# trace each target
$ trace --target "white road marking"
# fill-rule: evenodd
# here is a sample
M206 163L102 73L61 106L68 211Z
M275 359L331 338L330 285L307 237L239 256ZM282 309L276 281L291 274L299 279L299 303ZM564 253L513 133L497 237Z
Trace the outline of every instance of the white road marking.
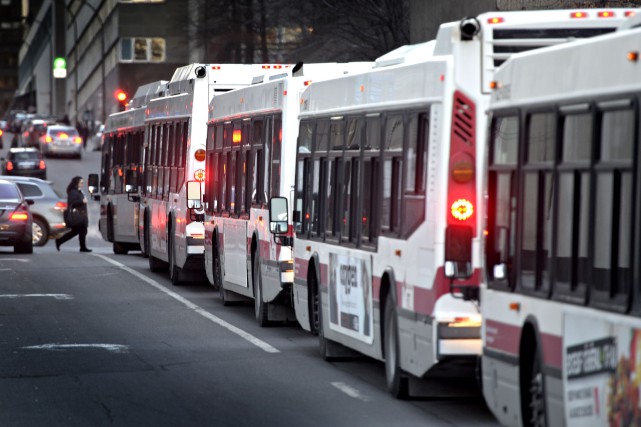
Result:
M29 297L47 297L54 298L58 300L69 300L73 299L73 296L66 294L0 294L0 298L7 298L11 299Z
M94 348L108 350L106 351L117 353L126 353L129 349L129 345L109 344L65 344L52 343L48 344L29 346L21 347L22 349L35 350L48 350L57 351L71 349L75 349Z
M176 293L169 290L157 282L141 273L125 265L100 254L91 254L94 256L101 258L106 261L135 276L157 289L185 305L185 306L211 321L223 327L254 345L269 353L279 353L280 351L274 347L241 329L210 313Z
M12 271L12 269L10 268L0 268L0 271Z
M29 262L29 260L28 259L16 258L0 258L0 262L3 261L13 261L26 263L24 262Z
M370 400L370 398L360 393L360 391L342 382L332 382L331 385L332 385L349 396L356 399L366 402Z

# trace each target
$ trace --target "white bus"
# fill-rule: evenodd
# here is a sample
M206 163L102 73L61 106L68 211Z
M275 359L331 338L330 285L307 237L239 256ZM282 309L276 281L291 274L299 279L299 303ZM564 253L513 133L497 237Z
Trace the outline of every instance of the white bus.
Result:
M139 226L141 230L141 246L149 258L149 267L153 272L168 268L172 283L177 284L198 275L204 276L203 262L204 246L204 231L202 206L200 201L187 202L187 182L199 182L202 188L205 178L205 156L208 109L210 100L216 95L248 85L257 74L273 72L287 66L281 65L207 64L193 64L176 69L168 85L165 96L153 99L147 104L145 125L147 138L145 143Z
M207 146L207 170L205 202L205 269L210 282L218 286L223 304L248 298L254 298L256 319L262 327L273 320L286 320L291 310L291 286L293 282L293 261L290 246L276 244L269 231L267 204L271 196L289 196L293 188L298 116L300 109L300 93L309 84L331 76L341 75L361 69L371 68L372 63L354 63L300 64L281 73L273 75L253 85L214 97L210 103Z
M297 318L303 327L319 334L322 357L331 357L338 353L337 343L386 362L387 385L391 393L399 398L408 395L409 373L420 378L439 362L454 358L476 359L481 353L481 317L477 299L481 275L482 175L486 128L486 111L494 69L514 52L559 43L569 39L612 31L618 18L608 17L597 10L604 18L588 18L576 11L547 11L483 14L475 18L442 25L435 41L398 49L378 59L370 72L314 83L302 94L293 219L295 272L294 301ZM282 211L273 213L272 218L288 216ZM274 229L287 229L276 221Z
M482 390L488 405L501 423L510 426L641 426L641 301L640 297L641 211L640 137L641 67L639 62L641 28L631 28L596 38L512 57L496 74L490 110L491 122L487 161L487 217L485 249L486 282L481 291L483 326Z
M112 114L107 119L103 133L101 152L101 167L100 176L93 174L89 176L88 187L93 197L100 200L100 210L99 229L104 240L113 243L113 253L118 254L127 254L129 250L140 249L139 232L139 195L135 192L126 192L126 178L137 175L142 168L143 146L145 139L145 117L146 106L150 99L163 95L167 81L159 81L139 87L125 111Z

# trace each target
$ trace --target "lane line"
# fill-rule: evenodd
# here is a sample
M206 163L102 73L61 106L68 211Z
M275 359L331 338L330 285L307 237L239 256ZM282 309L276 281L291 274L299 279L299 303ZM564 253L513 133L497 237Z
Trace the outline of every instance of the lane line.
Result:
M279 350L249 333L208 312L200 307L174 292L166 288L156 281L133 269L104 255L98 254L91 254L100 258L133 275L169 296L173 298L192 310L209 320L237 335L254 345L269 353L279 353Z
M355 388L348 385L342 382L332 382L331 385L335 387L344 393L353 398L366 402L371 399L367 396L363 395L360 391Z
M48 350L57 351L71 349L77 349L92 348L103 349L110 352L119 353L126 353L129 349L129 345L111 344L68 344L51 343L47 344L21 347L21 349L36 350Z
M54 298L58 300L69 300L73 299L73 296L66 294L0 294L0 298L6 298L13 299L27 297L47 297Z
M29 260L20 258L1 258L0 256L0 262L5 261L12 261L21 262L26 263L24 262L29 262Z

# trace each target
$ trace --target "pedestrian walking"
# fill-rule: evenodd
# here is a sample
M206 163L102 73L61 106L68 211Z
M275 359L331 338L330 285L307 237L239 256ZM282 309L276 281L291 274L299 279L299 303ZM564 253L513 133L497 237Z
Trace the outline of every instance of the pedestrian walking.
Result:
M76 236L79 238L80 252L93 252L86 245L86 239L88 223L87 199L82 192L84 181L79 175L72 179L67 188L67 193L68 197L67 208L65 212L65 221L67 225L71 230L59 238L55 240L56 248L59 252L62 244Z

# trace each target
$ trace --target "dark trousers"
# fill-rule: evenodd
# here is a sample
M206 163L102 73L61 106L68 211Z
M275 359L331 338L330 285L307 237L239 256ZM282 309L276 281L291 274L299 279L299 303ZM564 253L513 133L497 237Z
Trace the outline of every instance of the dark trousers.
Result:
M63 245L62 244L76 236L78 236L80 245L80 249L87 249L86 244L87 227L83 225L79 226L71 227L71 231L68 232L58 239L59 245Z

